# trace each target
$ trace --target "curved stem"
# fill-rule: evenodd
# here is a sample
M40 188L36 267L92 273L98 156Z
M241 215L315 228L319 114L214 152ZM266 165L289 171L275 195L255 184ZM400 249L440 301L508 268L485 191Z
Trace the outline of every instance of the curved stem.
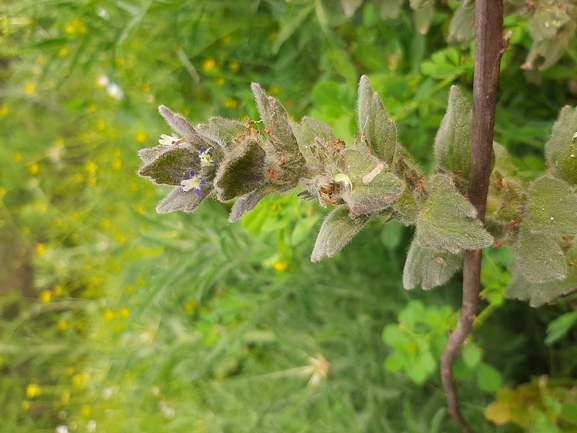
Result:
M496 105L496 96L500 59L508 44L509 35L503 35L503 0L477 0L475 18L475 68L473 92L473 115L468 198L477 210L477 217L484 222L491 169L492 148ZM479 297L482 250L465 251L463 270L464 274L461 314L454 332L450 333L441 362L441 376L448 403L448 411L464 433L474 432L464 419L460 411L455 382L452 372L454 358L471 330L480 302Z

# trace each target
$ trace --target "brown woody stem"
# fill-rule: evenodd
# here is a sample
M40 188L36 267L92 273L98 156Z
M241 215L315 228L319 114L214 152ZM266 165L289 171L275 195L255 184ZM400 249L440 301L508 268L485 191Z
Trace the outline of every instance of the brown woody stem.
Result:
M475 18L475 69L473 91L473 109L472 134L468 196L471 203L476 207L479 220L484 221L491 169L492 148L496 105L496 96L501 56L507 47L510 35L503 35L503 0L477 0ZM474 433L461 414L452 369L454 359L470 331L480 303L479 294L480 290L481 250L465 251L463 270L464 274L461 313L455 330L449 336L441 361L441 377L447 400L449 413L458 424L464 433Z

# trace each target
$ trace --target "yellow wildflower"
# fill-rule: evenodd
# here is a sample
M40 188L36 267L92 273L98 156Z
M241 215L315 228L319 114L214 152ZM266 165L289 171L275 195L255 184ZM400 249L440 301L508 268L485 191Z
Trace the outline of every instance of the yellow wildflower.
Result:
M36 254L40 256L44 255L46 253L46 249L44 244L42 243L36 243L34 247Z
M195 300L190 300L184 304L184 310L188 313L193 312L195 309L197 304Z
M34 162L35 163L30 164L28 168L29 172L33 175L37 174L39 170L39 166L38 163Z
M47 304L48 302L49 304L52 299L52 292L51 292L47 290L44 290L40 292L39 298L41 302L42 303Z
M202 67L205 72L216 72L218 69L218 65L217 67L215 59L211 58L204 60Z
M88 380L88 376L85 372L80 374L75 374L72 378L72 383L75 387L80 389L84 388Z
M64 29L65 33L70 34L84 34L87 32L87 28L82 18L73 18L69 23L65 25Z
M8 115L9 111L9 108L6 106L4 105L0 107L0 117L4 117Z
M130 315L130 311L128 308L124 307L120 309L118 314L121 319L127 319Z
M273 269L278 272L283 272L287 270L288 269L289 263L286 261L283 261L279 262L275 262L273 265Z
M94 175L96 172L98 168L97 164L92 161L88 161L85 165L85 168L87 172L91 175Z
M36 88L35 84L29 83L25 85L24 90L26 94L31 95L35 92Z
M69 53L69 49L66 47L61 47L58 51L58 56L61 57L67 57Z
M229 63L229 69L234 73L236 73L238 71L240 66L239 62L235 61L233 61Z
M71 392L68 390L64 390L61 396L60 401L65 405L69 403L70 399Z
M225 100L222 105L225 108L234 108L237 106L238 102L237 100L233 98L228 98L230 99Z
M135 135L135 140L139 143L145 143L147 140L147 134L143 132L137 132Z
M27 387L26 391L26 395L28 399L32 399L40 395L42 391L41 391L40 387L36 384L29 384Z

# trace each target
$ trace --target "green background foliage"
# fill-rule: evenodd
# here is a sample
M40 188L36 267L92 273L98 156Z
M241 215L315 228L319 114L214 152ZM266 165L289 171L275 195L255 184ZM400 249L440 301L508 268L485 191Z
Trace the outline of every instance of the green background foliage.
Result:
M434 138L447 107L450 85L455 83L470 101L474 52L465 35L446 45L457 3L431 5L383 1L213 1L106 1L0 2L0 162L0 308L0 418L5 432L53 431L60 425L72 431L138 432L311 431L457 432L447 414L437 369L444 328L452 324L459 305L459 276L435 291L402 289L403 265L413 233L403 227L372 223L337 257L310 264L314 240L326 210L292 196L267 198L237 224L226 223L227 206L210 201L194 214L157 215L153 208L168 191L137 178L138 150L155 145L160 134L169 132L156 107L164 103L197 123L216 115L237 119L258 118L249 83L258 82L297 119L307 115L330 124L335 134L351 145L356 128L357 81L365 73L398 127L398 141L415 155L426 172L432 168ZM485 301L473 334L456 365L465 416L478 431L570 431L575 428L575 324L572 297L537 309L504 298L511 252L501 248L485 250L482 280ZM505 21L514 36L502 64L495 139L508 149L520 177L531 181L544 171L544 148L562 105L575 103L575 49L571 38L563 55L547 69L521 69L532 52L537 21L556 11L540 2L530 19L513 13ZM520 398L530 399L533 424L497 410ZM549 41L554 33L538 36Z

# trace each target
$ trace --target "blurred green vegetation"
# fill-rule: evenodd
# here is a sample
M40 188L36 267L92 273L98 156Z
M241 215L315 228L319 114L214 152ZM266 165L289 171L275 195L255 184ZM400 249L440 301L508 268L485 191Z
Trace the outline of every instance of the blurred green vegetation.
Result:
M238 225L228 225L224 206L212 202L193 214L156 215L153 210L164 191L137 177L138 149L155 144L160 134L169 132L155 108L162 103L200 123L215 115L234 118L257 117L249 85L254 80L282 102L293 116L310 115L331 124L336 134L350 143L355 131L356 82L361 74L367 74L399 126L400 140L428 167L434 135L445 109L449 86L456 83L470 96L472 83L472 47L446 45L449 20L456 3L438 4L428 34L416 33L411 10L404 5L397 18L381 21L377 2L363 2L350 18L334 3L318 1L94 1L0 1L0 247L0 431L5 432L237 432L306 431L355 432L457 432L449 418L436 369L439 326L450 322L459 305L459 278L437 291L403 291L400 274L411 233L404 228L375 225L361 234L339 257L312 265L309 258L322 210L291 196L264 201ZM463 411L478 432L519 431L515 426L498 427L484 419L484 408L495 399L495 370L505 386L514 387L542 374L567 380L575 375L575 328L558 322L546 345L548 323L571 310L571 299L535 310L519 302L505 301L507 253L496 250L487 252L482 276L487 302L482 318L458 367ZM528 180L543 168L542 149L560 107L575 103L575 66L570 53L545 72L524 74L520 69L531 43L525 20L510 16L506 24L515 34L503 63L495 139L508 147ZM396 353L381 332L395 325L409 337L402 361L422 366L406 376L384 361ZM440 320L424 323L416 321L424 304ZM410 358L422 344L424 357ZM553 425L556 419L548 408L546 421ZM473 370L479 365L488 366L483 374Z

